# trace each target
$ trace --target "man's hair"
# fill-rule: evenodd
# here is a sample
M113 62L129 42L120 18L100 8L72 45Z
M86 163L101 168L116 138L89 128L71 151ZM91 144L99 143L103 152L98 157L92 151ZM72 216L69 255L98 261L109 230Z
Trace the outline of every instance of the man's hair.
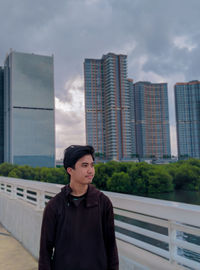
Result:
M81 158L86 155L91 155L93 160L95 159L94 156L94 152L95 152L93 147L89 145L84 146L78 145L72 145L70 146L64 150L64 157L63 162L65 170L67 171L68 166L69 167L74 169L75 167L76 162Z

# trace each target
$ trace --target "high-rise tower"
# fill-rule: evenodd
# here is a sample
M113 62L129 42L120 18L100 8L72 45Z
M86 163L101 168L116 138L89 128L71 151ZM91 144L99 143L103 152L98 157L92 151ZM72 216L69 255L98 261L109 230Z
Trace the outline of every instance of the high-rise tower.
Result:
M167 83L136 82L133 87L134 95L135 113L136 135L136 151L139 158L163 158L171 156L170 145L169 121L168 102Z
M0 67L0 163L3 163L4 159L4 94L4 71L2 67Z
M11 51L9 55L6 58L4 68L4 154L4 161L6 162L23 165L54 167L55 165L55 134L54 99L54 86L53 57L22 53Z
M130 96L127 75L127 55L118 55L111 53L102 56L102 59L85 59L84 65L85 83L85 100L86 122L86 133L87 143L94 145L96 152L98 152L107 159L124 160L131 158L131 140L130 117Z
M186 83L176 83L174 88L175 96L176 120L177 134L178 156L180 158L184 158L191 157L200 158L200 81L193 81Z
M105 109L105 126L106 156L110 159L122 160L125 159L130 159L131 155L131 141L130 118L130 100L128 83L127 76L127 55L118 55L111 53L103 56L102 60L103 62L104 87Z
M96 153L102 158L105 154L105 137L104 108L104 98L103 83L102 64L102 60L90 59L85 59L84 66L85 88L85 111L86 115L85 119L86 121L86 139L87 143L94 146Z
M137 157L136 150L136 135L135 118L135 98L134 94L133 81L132 79L128 79L129 90L130 96L130 118L131 136L131 156L132 158L136 158Z

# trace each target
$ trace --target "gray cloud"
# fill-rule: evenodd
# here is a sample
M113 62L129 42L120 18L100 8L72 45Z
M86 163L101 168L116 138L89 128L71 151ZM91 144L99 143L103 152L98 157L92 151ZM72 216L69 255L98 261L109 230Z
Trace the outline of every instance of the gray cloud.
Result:
M128 75L135 80L148 80L154 82L165 81L169 83L170 115L172 126L174 122L173 86L177 81L199 79L200 75L200 48L200 23L199 19L200 1L196 0L171 0L167 1L155 0L64 0L57 2L51 0L30 1L32 0L6 1L0 0L1 7L0 12L0 23L2 27L0 34L1 45L0 50L0 64L4 61L6 53L12 48L18 51L31 52L50 55L54 53L55 73L55 84L56 96L61 100L68 103L72 100L70 82L76 76L83 78L83 64L84 58L99 58L104 54L110 51L128 54ZM58 145L70 143L70 136L75 137L79 134L80 142L84 138L84 128L80 128L78 120L73 114L65 113L56 118L57 124L62 125L64 130L69 125L74 127L69 133L70 135L63 140L61 135L56 136L59 140ZM77 86L79 90L83 91L83 86ZM65 87L67 82L69 87Z
M63 152L65 148L72 144L85 144L85 137L84 130L85 126L84 117L83 115L78 115L74 112L65 112L65 113L59 110L56 110L56 131L57 129L56 136L56 156L60 158L64 157L63 156Z

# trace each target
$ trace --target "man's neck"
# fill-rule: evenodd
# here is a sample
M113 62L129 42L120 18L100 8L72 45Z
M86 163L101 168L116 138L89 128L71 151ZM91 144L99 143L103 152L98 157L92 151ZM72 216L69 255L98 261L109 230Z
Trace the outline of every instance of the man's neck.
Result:
M71 194L75 196L80 196L86 193L88 188L88 185L80 185L76 183L75 185L72 180L71 182L70 180L70 186L72 190Z

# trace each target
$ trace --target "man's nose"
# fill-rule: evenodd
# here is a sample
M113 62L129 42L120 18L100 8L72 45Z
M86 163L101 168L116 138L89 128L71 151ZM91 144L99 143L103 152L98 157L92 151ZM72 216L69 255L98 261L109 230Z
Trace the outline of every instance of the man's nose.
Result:
M94 169L93 167L89 166L88 168L88 172L93 173Z

